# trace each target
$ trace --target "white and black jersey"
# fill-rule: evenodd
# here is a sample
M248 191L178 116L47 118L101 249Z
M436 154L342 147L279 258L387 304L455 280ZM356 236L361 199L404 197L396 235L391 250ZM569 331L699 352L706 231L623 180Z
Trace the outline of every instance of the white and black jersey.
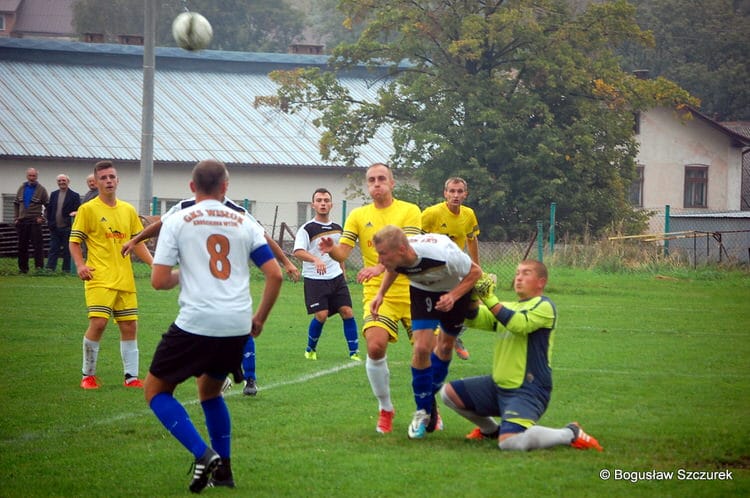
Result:
M307 222L299 228L296 234L293 251L300 249L304 250L325 262L326 266L326 273L321 275L317 273L314 262L303 261L302 266L302 277L317 280L329 280L335 278L343 273L340 263L331 258L329 254L321 252L318 246L319 242L322 237L330 237L336 245L337 244L343 231L342 226L334 222L322 223L313 219Z
M174 205L165 213L161 217L162 222L171 215L184 209L194 206L196 202L195 197L191 197L180 201ZM229 198L225 196L223 204L228 208L236 212L241 213L248 217L253 222L262 228L262 226L246 209Z
M449 237L441 234L428 233L421 235L409 236L408 240L418 257L416 264L409 267L398 267L394 270L400 274L404 274L409 280L411 286L428 292L446 292L456 287L469 272L472 264L470 257L462 251L458 247Z

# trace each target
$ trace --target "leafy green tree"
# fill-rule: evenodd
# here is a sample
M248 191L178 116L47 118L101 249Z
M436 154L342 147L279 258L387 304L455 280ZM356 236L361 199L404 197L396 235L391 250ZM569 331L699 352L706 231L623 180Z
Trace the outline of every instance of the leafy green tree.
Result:
M321 147L323 157L351 164L357 159L357 149L383 127L392 133L395 150L392 165L413 170L425 191L439 197L445 177L459 175L467 179L483 233L490 239L527 237L538 220L545 220L550 202L556 202L560 233L599 233L616 223L620 226L642 222L626 200L635 169L636 145L633 139L633 113L657 105L695 103L687 93L665 79L641 80L621 70L613 49L627 40L649 43L653 40L635 24L633 7L624 0L590 5L578 15L571 14L566 1L478 0L341 0L340 7L352 24L366 21L358 41L337 46L330 61L334 72L314 69L271 73L280 86L277 102L290 111L313 107L321 112L316 123L324 129ZM361 67L370 68L372 81L380 83L376 101L367 101L349 93L336 76Z
M624 67L630 69L645 69L655 76L663 76L676 82L701 99L701 111L719 120L750 120L750 40L750 0L706 0L696 1L674 0L632 0L637 7L637 20L641 27L653 32L656 46L648 47L625 44L621 49Z
M157 46L175 46L171 31L172 20L186 9L201 13L211 22L214 34L210 49L222 50L278 52L287 52L289 45L302 35L304 20L302 13L292 8L282 0L254 0L250 2L242 0L225 0L218 2L211 0L164 0L157 2L157 25L155 37ZM74 25L78 33L92 32L105 33L110 39L119 34L142 34L144 25L144 0L77 0L74 5Z

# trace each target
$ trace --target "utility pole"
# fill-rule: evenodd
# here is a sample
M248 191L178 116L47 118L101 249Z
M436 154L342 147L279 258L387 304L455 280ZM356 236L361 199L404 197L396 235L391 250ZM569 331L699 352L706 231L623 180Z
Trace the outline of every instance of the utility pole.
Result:
M155 61L154 48L155 42L156 4L155 0L144 0L144 41L143 66L142 130L141 156L140 171L140 184L139 213L143 215L151 214L151 202L153 195L153 138L154 116L154 83Z

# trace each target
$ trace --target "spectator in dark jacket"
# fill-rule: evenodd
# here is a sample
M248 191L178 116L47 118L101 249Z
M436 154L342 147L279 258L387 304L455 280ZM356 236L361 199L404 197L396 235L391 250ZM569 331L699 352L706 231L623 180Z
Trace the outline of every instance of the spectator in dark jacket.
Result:
M64 174L59 174L56 179L59 190L52 191L47 209L47 220L50 233L50 246L46 268L53 271L57 269L57 258L62 257L62 272L71 272L71 257L68 242L70 236L72 223L71 217L78 209L81 203L79 194L69 188L70 178Z
M94 198L98 195L98 189L96 180L95 175L91 174L87 178L87 184L89 189L82 199L81 203L85 203Z
M35 267L40 271L44 265L42 226L45 221L44 212L49 200L48 192L38 181L38 171L34 168L28 168L26 172L27 181L20 186L13 202L14 206L14 220L18 236L18 265L21 273L29 273L29 245L31 242L34 253Z

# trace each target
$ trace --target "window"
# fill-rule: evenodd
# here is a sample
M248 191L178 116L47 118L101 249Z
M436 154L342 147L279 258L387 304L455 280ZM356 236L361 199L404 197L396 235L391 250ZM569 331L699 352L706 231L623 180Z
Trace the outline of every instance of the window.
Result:
M182 199L166 198L156 198L156 202L151 204L151 210L155 212L151 214L160 216L168 211Z
M644 173L644 166L636 166L636 177L633 181L630 187L629 198L630 203L635 207L643 207L643 195Z
M311 219L314 216L310 213L312 212L310 202L297 202L297 225L300 226Z
M252 215L255 213L256 209L256 201L252 201L247 199L242 200L244 201L237 203L243 207Z
M685 166L685 173L684 208L703 208L707 207L707 196L708 166Z
M5 31L6 29L5 16L0 14L0 31Z
M17 194L2 194L2 222L7 223L14 223L14 201Z

